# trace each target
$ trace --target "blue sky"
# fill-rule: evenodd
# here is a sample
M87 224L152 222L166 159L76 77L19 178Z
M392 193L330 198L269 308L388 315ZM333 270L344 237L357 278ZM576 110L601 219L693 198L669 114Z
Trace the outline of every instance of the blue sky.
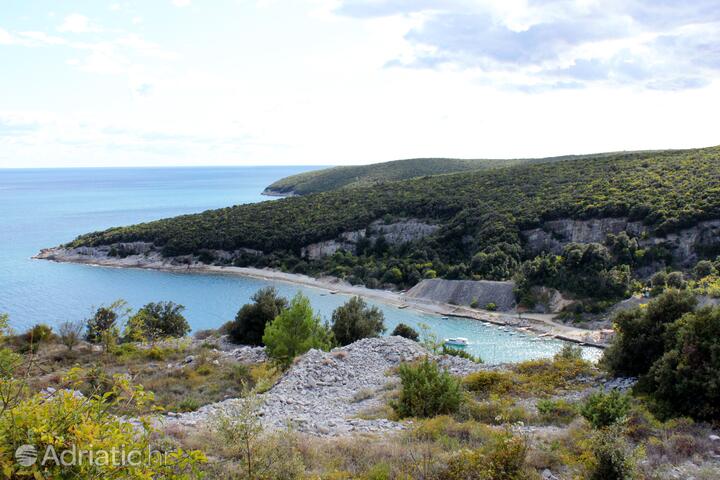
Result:
M649 148L680 148L720 144L713 109L720 102L720 10L716 0L220 0L69 1L51 0L1 0L0 17L0 167L180 165L353 164L421 156L484 157L517 157Z

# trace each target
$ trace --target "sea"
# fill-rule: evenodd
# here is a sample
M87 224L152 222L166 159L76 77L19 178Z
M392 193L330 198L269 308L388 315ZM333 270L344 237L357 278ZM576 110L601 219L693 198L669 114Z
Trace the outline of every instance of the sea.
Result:
M260 195L267 185L286 176L318 168L308 166L272 167L117 168L57 169L0 169L0 313L8 313L13 330L22 331L38 323L53 325L87 318L99 306L124 298L134 309L152 301L172 301L185 306L185 315L194 330L216 328L234 317L237 311L260 288L273 284L282 295L289 297L300 291L309 297L313 306L324 319L330 319L332 311L349 298L343 295L328 295L327 291L285 283L218 274L177 273L64 264L31 259L40 249L65 243L84 233L232 205L277 200ZM562 347L563 342L503 329L475 320L426 314L373 301L367 302L382 309L388 334L400 322L419 329L423 325L439 338L466 337L471 343L466 349L489 363L505 363L552 356ZM584 353L587 358L598 358L598 349L586 348Z

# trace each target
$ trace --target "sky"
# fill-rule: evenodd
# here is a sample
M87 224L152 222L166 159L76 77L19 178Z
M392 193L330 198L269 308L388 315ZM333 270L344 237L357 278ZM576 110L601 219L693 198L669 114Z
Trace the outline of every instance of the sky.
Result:
M418 157L515 158L626 150L700 147L720 144L716 114L720 101L720 9L717 0L126 0L0 0L0 168L99 166L359 164Z

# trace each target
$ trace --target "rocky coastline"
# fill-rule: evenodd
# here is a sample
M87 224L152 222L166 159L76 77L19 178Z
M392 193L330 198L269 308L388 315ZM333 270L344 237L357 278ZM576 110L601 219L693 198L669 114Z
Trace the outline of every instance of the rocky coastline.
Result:
M428 297L407 295L403 292L367 288L362 286L355 286L334 277L313 278L305 275L293 274L275 270L243 267L208 265L191 258L165 258L149 244L138 242L131 247L139 253L120 257L110 255L110 247L87 247L71 248L57 247L44 249L32 258L63 263L73 263L104 267L149 269L176 273L219 274L237 275L271 281L277 281L326 290L334 294L356 295L375 300L402 308L411 308L421 312L446 316L454 316L473 319L502 326L517 328L527 333L550 336L563 340L601 348L606 346L610 338L609 332L604 330L588 330L561 324L553 321L551 314L523 314L522 319L514 312L494 312L440 302Z

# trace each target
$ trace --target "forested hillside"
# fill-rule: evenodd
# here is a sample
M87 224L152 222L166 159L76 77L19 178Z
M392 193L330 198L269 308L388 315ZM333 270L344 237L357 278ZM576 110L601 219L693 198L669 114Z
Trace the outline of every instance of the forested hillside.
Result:
M589 263L577 262L573 267L542 256L528 257L521 232L553 219L576 219L622 217L643 222L652 235L664 235L709 219L720 219L720 147L693 150L625 153L564 159L560 161L419 178L327 192L248 205L243 205L83 235L69 246L93 246L136 241L154 242L168 256L198 254L206 250L233 251L244 248L263 251L264 255L239 255L235 264L269 266L307 273L330 273L368 284L390 283L407 287L426 277L504 279L525 270L526 277L555 275L558 288L576 273L584 278L604 274L603 285L609 285L608 297L617 294L627 282L628 274L623 267L634 268L670 259L661 248L639 248L636 239L621 238L599 251L575 252ZM326 258L314 260L302 258L301 250L310 244L337 238L341 233L363 229L380 218L386 223L410 217L441 227L430 236L410 244L390 245L385 242L359 245L353 254L340 252ZM575 282L593 291L595 281Z
M614 154L602 153L580 156L566 156L542 158L508 159L471 159L425 158L399 160L366 165L333 167L294 175L278 180L266 188L265 193L278 195L304 195L329 191L347 186L352 187L378 185L391 181L407 180L424 176L483 170L493 168L508 167L525 164L546 163L565 160L599 158Z
M421 158L386 162L368 165L334 167L293 175L279 180L267 187L266 193L303 195L328 191L347 186L361 186L374 185L385 182L409 179L423 176L474 170L499 166L517 164L516 160L473 160L430 158Z

